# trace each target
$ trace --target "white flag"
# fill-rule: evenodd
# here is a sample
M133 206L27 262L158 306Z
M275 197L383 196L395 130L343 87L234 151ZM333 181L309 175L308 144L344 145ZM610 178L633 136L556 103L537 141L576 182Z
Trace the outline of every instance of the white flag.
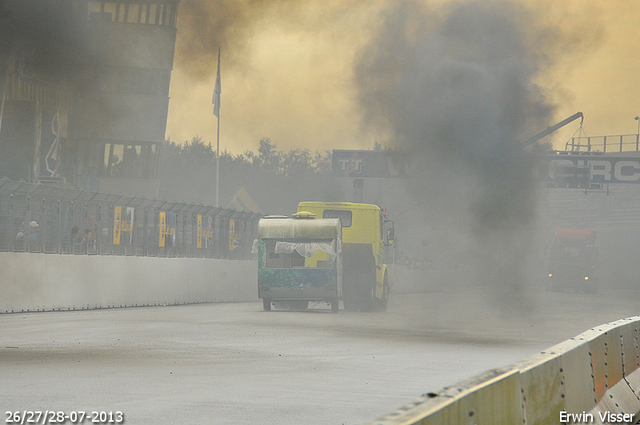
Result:
M221 87L220 64L220 49L219 47L218 61L217 76L214 90L213 95L212 102L214 106L214 115L219 118L220 105L221 99Z

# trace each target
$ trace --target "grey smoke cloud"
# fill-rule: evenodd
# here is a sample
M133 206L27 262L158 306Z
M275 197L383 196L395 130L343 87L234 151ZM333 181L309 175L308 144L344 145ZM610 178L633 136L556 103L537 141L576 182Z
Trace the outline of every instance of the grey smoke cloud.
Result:
M366 43L379 27L380 9L385 8L389 15L389 0L311 0L305 1L191 0L179 4L176 62L173 75L168 135L174 141L190 140L196 134L215 141L216 125L209 123L212 86L215 80L217 46L222 46L224 93L224 110L223 141L231 151L238 153L254 148L261 137L268 136L285 148L310 146L332 149L335 140L349 144L349 148L369 148L375 140L386 140L368 126L357 126L361 110L356 106L350 81L354 68L353 52ZM635 30L640 9L633 0L622 0L615 4L601 0L512 0L507 9L526 7L527 18L516 16L518 28L526 37L531 48L528 53L541 57L537 64L550 67L538 74L546 96L559 106L552 120L556 122L580 110L586 114L585 127L590 135L635 132L638 85L632 83L638 71L634 54L640 41ZM443 0L425 0L434 21L439 19L459 1ZM567 127L555 133L553 140L559 148L575 131L576 127ZM535 125L527 136L542 129ZM421 20L426 14L420 13L413 21ZM243 118L252 116L250 124ZM414 25L409 31L417 32Z
M365 126L379 126L388 136L389 145L409 151L414 159L414 174L406 190L416 211L420 211L425 225L444 233L449 242L449 268L461 261L469 273L468 280L496 289L497 294L507 287L521 292L528 281L524 265L532 244L536 205L536 192L533 177L534 155L518 142L551 123L555 107L535 81L554 58L543 51L534 15L521 5L504 1L465 1L433 6L416 1L399 1L387 10L384 23L377 37L361 52L356 68L360 102L365 112Z

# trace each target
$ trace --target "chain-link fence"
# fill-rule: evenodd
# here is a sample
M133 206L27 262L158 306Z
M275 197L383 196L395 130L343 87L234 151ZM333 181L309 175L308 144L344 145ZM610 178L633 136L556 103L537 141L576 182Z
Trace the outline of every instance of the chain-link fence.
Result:
M12 181L0 178L0 251L53 253L60 254L85 254L238 259L249 259L252 241L257 237L257 224L260 214L237 211L210 206L189 204L63 188L55 186Z

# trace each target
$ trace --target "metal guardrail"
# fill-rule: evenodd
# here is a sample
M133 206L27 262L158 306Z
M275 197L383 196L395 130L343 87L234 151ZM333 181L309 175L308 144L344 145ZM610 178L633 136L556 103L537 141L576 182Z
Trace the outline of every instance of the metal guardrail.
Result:
M626 135L617 135L586 137L575 137L570 139L565 146L565 151L579 151L611 153L622 152L636 152L640 151L640 134L628 134Z
M11 181L5 178L0 180L0 251L49 253L54 254L117 255L235 259L249 259L252 240L257 237L257 221L261 215L256 213L237 211L217 207L134 197L64 188L58 186Z

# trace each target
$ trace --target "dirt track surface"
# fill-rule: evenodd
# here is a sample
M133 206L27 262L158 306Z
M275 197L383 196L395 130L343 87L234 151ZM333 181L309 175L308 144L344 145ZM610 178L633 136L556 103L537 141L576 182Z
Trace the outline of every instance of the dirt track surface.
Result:
M65 312L0 314L0 405L2 412L22 410L91 411L122 411L128 425L192 423L227 424L361 424L397 408L424 393L438 389L492 368L506 366L602 323L639 314L640 290L612 290L593 295L537 292L517 295L491 294L478 290L449 290L436 293L394 295L387 313L330 312L326 306L314 306L305 312L283 311L262 312L261 303L219 304Z

